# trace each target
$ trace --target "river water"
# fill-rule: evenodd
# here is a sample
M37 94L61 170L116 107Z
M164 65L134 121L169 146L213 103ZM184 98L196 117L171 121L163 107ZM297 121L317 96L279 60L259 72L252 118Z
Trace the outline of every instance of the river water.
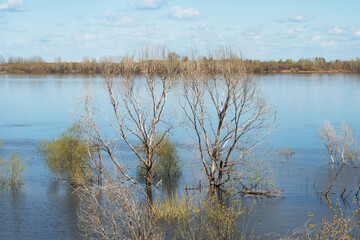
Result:
M319 222L322 217L332 215L328 204L319 198L318 192L323 191L335 175L336 169L329 165L329 161L319 142L316 132L323 121L328 118L338 129L344 121L351 127L358 142L360 142L360 75L340 74L278 74L274 75L258 75L257 79L264 96L276 112L276 127L261 148L267 165L271 170L274 181L284 197L254 201L251 197L243 200L244 205L254 206L249 220L254 228L256 234L272 233L273 239L284 235L307 222L309 211L314 214L314 223ZM26 167L24 174L25 183L19 191L0 190L0 239L81 239L81 233L77 226L77 211L79 204L79 199L68 184L55 176L45 167L44 158L35 145L44 138L50 139L59 135L71 125L76 117L84 92L90 92L99 97L99 106L106 106L106 90L100 77L44 75L39 76L29 75L0 75L0 137L5 145L0 151L0 157L7 158L14 152L19 152ZM184 173L177 186L180 190L196 172L200 163L194 160L190 151L192 147L190 140L181 128L173 131L173 139L177 146L183 163ZM333 190L333 198L338 198L344 188L355 191L360 173L359 168L347 167L339 177L336 185ZM168 108L172 111L176 109L180 87L175 87L169 99ZM290 158L285 158L276 153L281 149L287 147L296 153Z

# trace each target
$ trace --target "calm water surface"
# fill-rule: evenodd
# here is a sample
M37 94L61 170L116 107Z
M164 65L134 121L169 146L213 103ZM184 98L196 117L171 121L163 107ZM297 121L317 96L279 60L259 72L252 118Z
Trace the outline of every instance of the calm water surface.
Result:
M273 178L279 189L283 191L284 198L256 201L250 218L251 223L256 222L256 232L260 234L273 232L273 237L282 236L304 223L307 219L308 210L315 215L314 222L318 221L324 216L330 216L331 212L327 203L319 199L316 192L324 189L335 174L336 169L329 166L327 157L321 149L317 136L317 129L324 120L328 119L338 128L345 121L353 130L360 143L360 75L334 75L321 74L299 75L282 75L258 75L259 85L268 101L277 113L277 127L261 148L269 168L273 168ZM100 106L107 108L106 91L101 78L97 77L66 76L0 75L0 136L6 146L0 150L0 157L6 158L16 151L21 155L26 166L25 177L25 185L17 192L0 190L0 239L77 239L81 237L77 224L76 214L79 204L79 200L67 183L57 179L45 168L43 156L36 149L37 142L43 139L55 137L71 126L78 111L82 96L87 90L98 96ZM173 137L183 161L184 174L178 185L180 190L193 175L199 165L190 152L191 142L182 129L175 129ZM340 175L334 190L334 198L338 197L344 187L351 189L355 187L360 176L359 169L349 167ZM276 152L283 147L290 147L296 153L292 158L283 160ZM179 88L175 88L169 100L168 113L176 110ZM245 198L244 205L254 205L254 199ZM123 155L131 155L128 151Z

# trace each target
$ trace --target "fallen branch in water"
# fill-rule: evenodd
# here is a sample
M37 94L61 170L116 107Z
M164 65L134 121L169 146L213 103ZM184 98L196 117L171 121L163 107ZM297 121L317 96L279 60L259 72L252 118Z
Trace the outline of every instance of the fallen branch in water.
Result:
M244 196L245 195L259 196L263 197L270 198L278 197L280 192L281 191L275 190L271 191L265 190L267 191L257 191L252 188L247 187L246 185L241 182L239 183L242 185L243 189L240 191L238 192L240 193Z

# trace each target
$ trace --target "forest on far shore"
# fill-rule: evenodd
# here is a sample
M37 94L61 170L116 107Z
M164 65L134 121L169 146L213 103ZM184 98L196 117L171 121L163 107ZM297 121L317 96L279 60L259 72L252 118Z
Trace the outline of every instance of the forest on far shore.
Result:
M99 59L87 57L83 57L82 62L70 62L62 61L62 57L56 57L54 62L47 62L41 57L37 56L28 58L18 57L9 57L7 60L0 55L0 73L5 74L100 74L102 69L101 64L111 59L112 62L118 62L120 65L124 57L103 57ZM360 58L356 58L356 60L344 60L326 61L325 58L319 57L309 59L300 59L296 61L291 59L275 61L276 60L265 61L245 59L241 60L246 63L249 73L261 74L274 73L360 73ZM158 60L161 61L176 61L179 72L183 71L187 61L191 61L188 56L180 57L176 52L170 52L165 60ZM200 60L206 61L210 64L216 61L225 61L223 60L204 57ZM135 61L139 70L138 74L141 74L141 68L142 60Z

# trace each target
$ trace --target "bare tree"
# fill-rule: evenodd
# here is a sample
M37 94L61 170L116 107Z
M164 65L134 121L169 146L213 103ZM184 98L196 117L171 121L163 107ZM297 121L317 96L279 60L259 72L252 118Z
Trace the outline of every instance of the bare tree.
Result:
M216 51L210 53L209 59L188 61L185 74L184 91L182 107L188 121L188 126L187 130L198 148L205 173L210 185L218 187L226 183L235 176L234 172L238 170L245 163L244 158L263 138L270 129L274 120L274 114L263 99L257 87L256 81L252 75L248 73L244 62L235 51L229 48L221 48Z
M342 124L341 130L341 134L338 135L329 120L325 120L319 129L318 133L320 137L322 143L329 154L331 159L331 164L340 163L340 161L342 165L345 165L347 161L351 161L356 159L359 151L359 147L355 139L352 131L350 127L345 123Z
M104 175L106 172L104 161L105 158L110 159L113 164L114 164L116 169L123 179L131 181L133 184L137 184L133 179L127 172L127 167L122 164L122 162L117 159L116 150L116 143L122 138L118 138L107 140L103 135L100 129L96 120L96 114L98 113L98 109L95 102L94 102L92 94L88 93L83 97L84 105L84 113L80 117L80 121L82 129L84 132L83 136L85 137L86 142L90 143L91 148L88 149L88 153L91 159L90 164L93 171L94 176L97 176L97 184L102 185Z
M350 161L354 156L355 158L354 153L358 152L357 151L358 145L354 138L353 133L350 127L345 123L343 123L341 129L341 136L339 139L339 144L337 144L337 151L340 157L342 164L345 165L345 162L349 160Z
M85 187L79 190L81 201L80 209L78 213L80 227L86 235L85 239L128 239L141 240L164 239L164 236L151 213L151 209L148 204L141 204L141 199L143 196L141 189L128 188L125 184L120 185L113 182L109 182L103 186Z
M329 154L331 159L331 163L334 164L335 164L335 157L337 152L338 144L338 138L336 134L336 132L333 126L330 122L329 120L325 120L324 122L319 129L318 132L320 138L322 143Z
M84 118L90 130L87 130L100 148L105 151L122 175L133 181L122 165L117 162L116 157L110 146L114 146L118 140L123 140L140 161L146 171L146 176L145 176L147 192L150 200L152 197L152 188L151 183L152 179L153 159L154 153L164 138L167 133L171 130L172 126L163 120L164 111L168 94L172 85L172 80L176 74L176 60L167 60L168 52L165 48L144 48L140 57L140 65L135 62L133 57L123 57L119 63L115 63L111 58L103 58L102 67L102 75L105 81L106 86L111 107L112 117L107 120L117 136L114 140L107 141L102 137L92 115L90 107L86 107L87 116ZM136 77L139 72L144 75L145 80Z

